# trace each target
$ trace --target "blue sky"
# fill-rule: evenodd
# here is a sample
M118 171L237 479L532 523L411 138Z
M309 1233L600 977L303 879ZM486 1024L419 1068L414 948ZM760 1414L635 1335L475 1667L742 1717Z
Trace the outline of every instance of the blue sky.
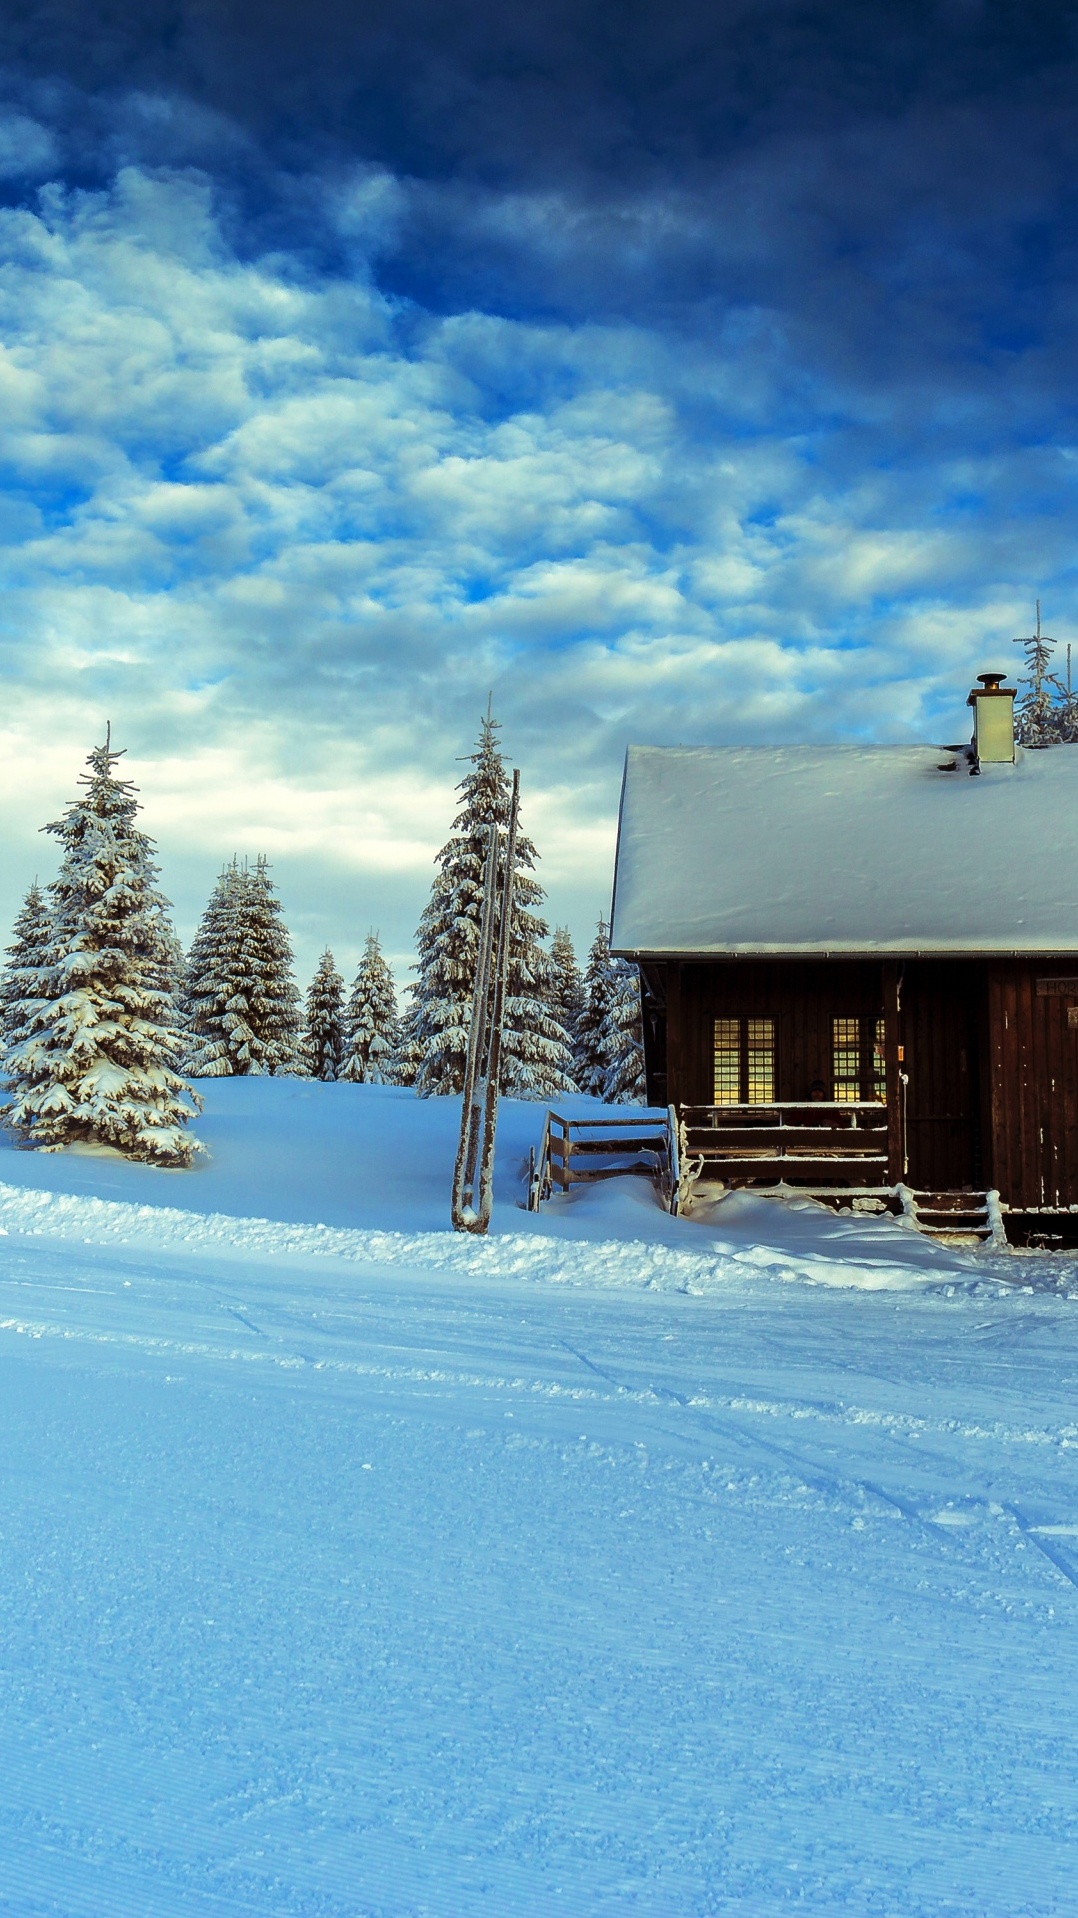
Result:
M626 742L961 738L971 674L1007 663L1040 595L1047 628L1065 642L1075 628L1078 8L1060 5L797 3L487 5L85 4L43 3L0 22L0 506L5 835L0 902L9 922L28 879L53 867L36 829L60 808L107 717L128 755L186 936L224 857L269 853L306 975L327 939L347 968L373 923L402 969L488 691L522 784L551 910L583 941L607 902L621 761Z

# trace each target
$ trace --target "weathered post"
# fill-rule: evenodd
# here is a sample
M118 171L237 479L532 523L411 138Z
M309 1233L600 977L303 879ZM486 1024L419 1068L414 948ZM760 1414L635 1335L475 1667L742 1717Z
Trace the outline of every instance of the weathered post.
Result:
M514 770L511 810L505 842L504 865L499 875L502 838L496 823L492 823L484 879L484 890L462 1098L461 1125L452 1192L452 1222L454 1229L484 1234L488 1227L493 1205L493 1170L505 997L508 976L516 834L519 800L519 773ZM477 1167L479 1192L476 1203Z

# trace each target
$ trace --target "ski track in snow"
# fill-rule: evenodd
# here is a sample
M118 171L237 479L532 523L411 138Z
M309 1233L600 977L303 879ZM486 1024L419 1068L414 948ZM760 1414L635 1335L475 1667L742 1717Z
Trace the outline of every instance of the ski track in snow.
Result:
M1078 1843L1078 1320L1066 1261L993 1261L943 1266L884 1229L829 1261L791 1211L761 1213L809 1242L758 1246L700 1232L681 1244L520 1232L480 1241L442 1233L296 1225L0 1184L0 1918L493 1918L838 1914L875 1918L1070 1918Z

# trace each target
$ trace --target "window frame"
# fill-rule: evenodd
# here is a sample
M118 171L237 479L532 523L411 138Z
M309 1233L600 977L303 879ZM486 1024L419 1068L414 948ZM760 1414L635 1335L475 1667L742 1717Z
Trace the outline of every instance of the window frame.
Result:
M767 1106L776 1104L778 1073L778 1018L773 1015L745 1014L712 1015L712 1106L719 1108L742 1106ZM729 1096L731 1077L729 1069L735 1054L729 1041L736 1026L737 1096ZM726 1087L720 1087L720 1058L726 1059ZM727 1045L720 1051L720 1028L726 1028ZM766 1083L768 1096L759 1096L758 1087ZM760 1067L761 1056L769 1062ZM770 1028L766 1036L758 1029Z
M886 1020L884 1014L833 1014L831 1018L830 1080L832 1101L837 1104L850 1103L875 1103L886 1106L887 1101L886 1062ZM840 1074L838 1067L840 1055L848 1062L852 1054L857 1059L856 1072L850 1070L848 1063ZM855 1030L856 1039L848 1031L852 1026ZM848 1029L840 1037L840 1026Z

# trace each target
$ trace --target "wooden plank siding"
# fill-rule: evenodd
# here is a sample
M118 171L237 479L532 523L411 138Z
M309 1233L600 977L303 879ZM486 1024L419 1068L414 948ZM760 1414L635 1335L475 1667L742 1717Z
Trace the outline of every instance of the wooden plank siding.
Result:
M927 959L894 962L760 959L669 962L647 959L651 1032L646 1044L649 1101L707 1107L713 1100L713 1020L719 1017L774 1018L776 1043L774 1099L803 1102L820 1079L831 1097L833 1017L886 1018L888 1177L927 1191L995 1186L1013 1208L1078 1206L1078 1026L1067 1023L1078 996L1065 990L1066 963L1050 956L1012 961ZM1057 981L1038 994L1037 979Z
M1068 1023L1068 1005L1078 1005L1078 995L1037 993L1037 980L1069 970L1050 959L993 963L988 969L988 1022L991 1094L992 1179L1011 1206L1048 1207L1078 1204L1078 1029Z
M776 1098L783 1101L807 1100L815 1080L821 1080L830 1098L833 1036L832 1021L835 1016L878 1017L884 1009L881 965L871 962L733 960L712 964L682 964L680 971L680 1031L678 1048L669 1047L670 1083L679 1104L706 1105L713 1099L713 1020L718 1017L773 1017L776 1022Z
M984 1173L981 1109L982 1056L985 1046L985 965L981 962L921 960L906 963L901 974L901 1023L907 1080L905 1132L908 1182L921 1190L955 1190L980 1184Z

